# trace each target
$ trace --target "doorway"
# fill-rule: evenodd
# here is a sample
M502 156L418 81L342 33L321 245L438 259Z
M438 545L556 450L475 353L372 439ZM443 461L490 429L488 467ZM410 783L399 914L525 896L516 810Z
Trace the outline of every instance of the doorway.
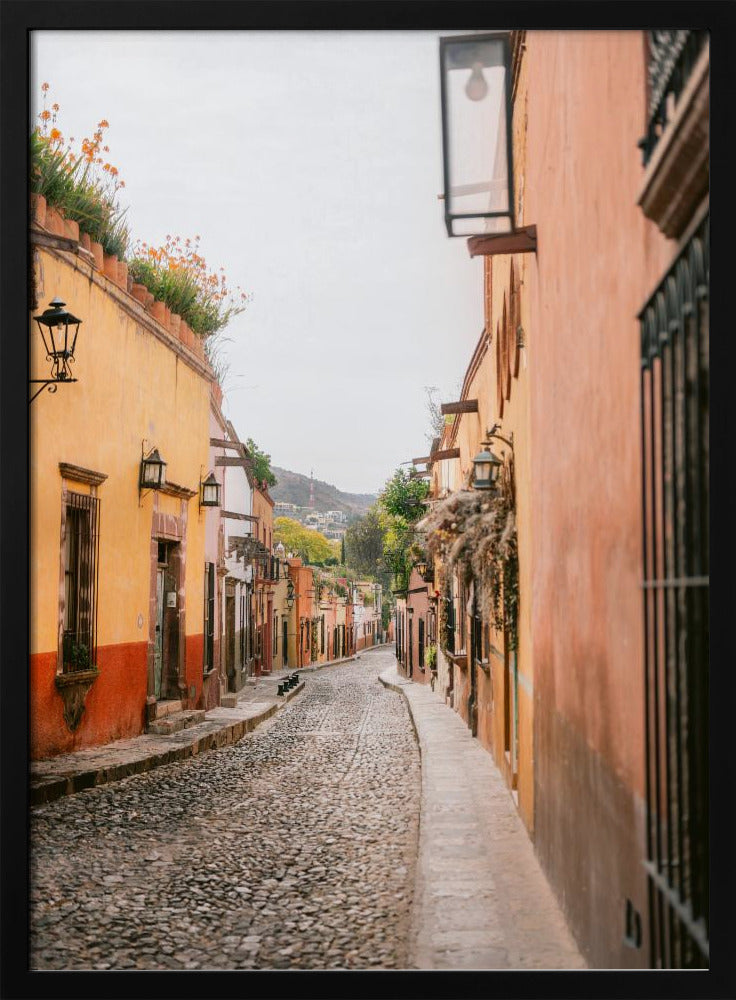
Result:
M179 566L179 543L159 541L157 545L156 589L156 618L154 640L153 694L157 700L167 700L179 697L178 676L179 632L178 586Z
M225 584L225 664L228 687L228 691L233 692L237 690L237 684L235 664L235 642L236 626L235 603L235 581L231 579L226 579Z

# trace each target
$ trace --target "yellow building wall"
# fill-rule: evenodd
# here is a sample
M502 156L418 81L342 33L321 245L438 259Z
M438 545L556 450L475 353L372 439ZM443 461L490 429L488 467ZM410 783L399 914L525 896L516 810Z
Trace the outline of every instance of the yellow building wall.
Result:
M140 684L141 646L147 647L150 627L152 510L180 516L184 503L187 517L184 595L186 637L203 634L204 515L199 513L197 494L190 501L151 492L139 499L138 484L142 442L157 448L167 464L166 479L196 491L208 458L210 375L198 359L184 360L185 349L144 311L137 301L74 254L37 249L38 315L56 295L82 320L75 353L74 373L79 382L60 387L55 394L44 391L31 405L31 653L38 673L45 676L57 657L59 627L60 547L62 488L60 461L107 475L96 491L100 499L100 531L97 641L102 661L110 647L129 648L135 662L135 680L120 678L119 692L127 699L131 683ZM113 697L106 710L110 718L90 721L96 693L93 687L82 726L72 735L55 716L37 727L37 755L120 736ZM31 378L47 377L49 369L35 322L31 330ZM48 716L50 708L46 681L35 675L39 710ZM69 482L69 489L88 493L89 487ZM122 730L130 731L136 727L129 717ZM107 682L101 675L94 688L103 688ZM141 706L138 732L144 722ZM125 671L126 656L117 667Z

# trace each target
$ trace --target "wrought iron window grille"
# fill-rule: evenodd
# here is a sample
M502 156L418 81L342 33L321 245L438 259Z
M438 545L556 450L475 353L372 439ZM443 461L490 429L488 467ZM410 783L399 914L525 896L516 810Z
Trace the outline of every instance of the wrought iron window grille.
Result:
M61 659L61 672L64 674L95 669L97 658L97 625L100 500L94 496L69 492L66 497L63 561L64 565L64 602Z
M653 968L708 968L709 870L708 704L709 670L708 620L709 606L709 455L708 451L709 335L709 221L706 217L641 311L641 408L644 652L645 674L645 746L647 814L647 860L651 961Z

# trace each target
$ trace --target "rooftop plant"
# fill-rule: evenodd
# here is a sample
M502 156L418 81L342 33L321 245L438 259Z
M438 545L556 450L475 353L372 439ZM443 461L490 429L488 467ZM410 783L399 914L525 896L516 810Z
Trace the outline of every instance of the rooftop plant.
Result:
M82 231L101 244L105 252L123 258L128 250L129 232L124 219L126 209L121 208L118 201L118 191L125 186L117 168L105 158L110 149L104 142L104 133L110 124L104 119L98 122L91 138L84 138L78 151L74 149L75 137L66 139L58 125L59 104L55 102L48 108L47 103L49 84L44 82L41 87L43 98L43 108L38 116L39 122L30 135L31 191L43 196L49 205L58 209L67 218L78 223Z
M129 273L135 282L142 284L158 299L164 302L172 312L181 316L195 333L206 338L221 331L234 317L245 309L249 297L240 288L230 289L223 267L218 271L210 270L205 259L199 251L200 235L192 239L168 235L162 246L153 246L144 241L138 242L128 263Z
M84 138L77 151L74 136L66 140L58 125L59 103L47 107L49 83L42 83L43 107L38 116L39 123L31 133L31 190L45 198L48 204L73 221L108 253L124 260L128 257L130 235L125 220L126 210L119 205L118 193L125 186L117 168L106 159L109 150L104 138L109 122L105 119L99 120L91 138ZM130 276L182 318L196 334L205 339L205 354L221 385L229 367L220 351L225 339L220 335L229 322L245 309L249 296L238 287L231 288L222 267L217 271L211 270L199 250L200 235L188 240L168 235L161 247L138 241L128 262ZM258 477L271 485L275 483L269 467L265 475Z

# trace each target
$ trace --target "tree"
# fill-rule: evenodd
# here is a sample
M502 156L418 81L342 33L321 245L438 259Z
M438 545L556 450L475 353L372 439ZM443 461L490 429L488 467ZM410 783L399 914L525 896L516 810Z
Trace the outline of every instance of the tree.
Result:
M346 563L362 575L375 576L382 570L383 542L383 533L380 522L378 510L375 503L366 513L347 528L344 538L345 545Z
M400 467L386 483L378 498L378 502L381 508L386 514L403 519L406 523L413 523L420 519L425 513L425 502L430 489L429 482L425 479L418 478L414 468L409 472Z
M346 557L345 540L344 535L341 539L341 552L340 561L341 565L346 565Z
M426 499L429 492L429 485L427 481L416 477L413 470L409 473L400 467L386 483L377 501L380 512L379 518L383 536L383 564L391 572L396 590L407 587L412 564L419 547L415 525L426 513Z
M305 527L297 521L287 517L277 517L274 522L274 542L282 542L287 551L299 556L307 563L312 564L323 563L327 560L335 557L334 547L326 537L319 532Z
M430 444L438 437L442 435L445 424L445 417L441 411L441 405L436 401L435 396L439 392L439 388L435 386L425 386L426 399L426 407L430 421L430 429L425 435Z
M251 459L254 476L259 483L265 482L268 486L276 486L277 480L271 469L271 456L260 449L250 437L245 443Z

